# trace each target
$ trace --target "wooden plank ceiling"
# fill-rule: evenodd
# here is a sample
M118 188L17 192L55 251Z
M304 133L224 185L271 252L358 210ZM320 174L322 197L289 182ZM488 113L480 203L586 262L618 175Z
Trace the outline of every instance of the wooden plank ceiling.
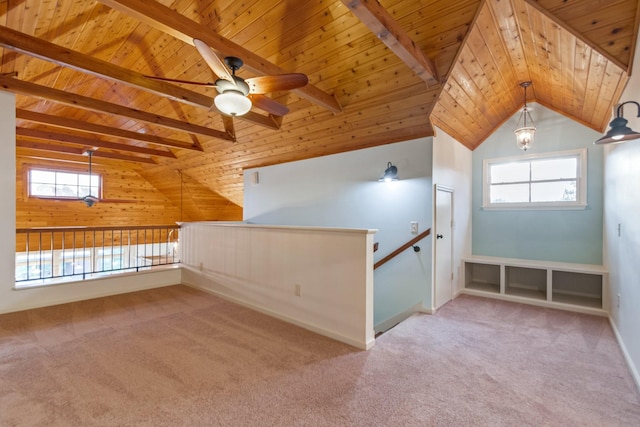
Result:
M243 169L325 155L433 135L435 124L472 150L522 106L521 81L533 81L529 98L602 132L626 82L638 32L638 0L388 0L212 1L176 0L12 0L0 2L1 89L17 93L17 151L20 163L84 161L80 153L87 147L99 147L95 160L98 168L121 169L142 177L175 207L182 206L181 218L193 220L241 219ZM238 56L246 63L237 73L244 78L293 72L307 74L310 84L300 89L266 94L289 110L283 117L270 114L255 104L251 112L241 117L225 117L212 107L216 91L212 87L173 83L146 78L153 76L209 83L217 79L193 45L193 38L201 39L221 56ZM132 198L144 204L144 196L136 195Z

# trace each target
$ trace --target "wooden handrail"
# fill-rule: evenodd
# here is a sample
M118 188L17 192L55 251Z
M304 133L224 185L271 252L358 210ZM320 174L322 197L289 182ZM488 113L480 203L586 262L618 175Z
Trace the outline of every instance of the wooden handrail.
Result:
M121 230L139 230L162 229L167 229L180 228L180 226L176 224L172 224L170 225L123 226L99 226L95 227L87 226L63 227L50 227L28 228L17 228L15 233L26 233L49 232L63 232L98 231Z
M427 228L427 230L417 236L383 258L374 264L374 270L381 266L405 250L412 246L419 241L429 235L431 230Z

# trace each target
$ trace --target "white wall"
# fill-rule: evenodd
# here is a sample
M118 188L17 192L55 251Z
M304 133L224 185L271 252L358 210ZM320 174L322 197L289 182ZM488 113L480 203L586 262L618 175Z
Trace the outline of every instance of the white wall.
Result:
M418 221L420 232L432 227L432 137L261 168L244 170L244 218L247 222L261 224L296 225L377 229L375 241L379 243L379 250L374 254L376 262L416 236L410 232L410 221ZM411 312L430 306L431 274L431 236L418 243L422 250L417 253L409 249L388 263L375 270L374 315L376 330L382 330ZM392 183L377 182L389 162L398 167L400 180ZM252 182L257 172L259 183Z
M640 224L638 220L640 209L640 139L623 143L610 145L605 148L604 222L605 235L604 242L606 259L610 273L609 278L610 316L627 360L630 365L637 384L640 387L640 264ZM636 49L632 76L619 102L633 101L640 102L640 42ZM640 131L640 120L636 117L640 112L635 105L625 105L624 118L630 121L628 126L636 131ZM621 301L618 307L618 293Z
M362 349L367 349L374 345L373 308L373 237L376 230L269 226L226 223L205 222L184 224L181 233L181 243L183 270L183 283L202 289Z
M10 299L15 278L15 264L16 192L16 143L15 130L16 126L15 111L15 95L5 92L0 92L0 133L0 187L3 192L3 201L0 205L0 241L4 242L0 246L0 305Z
M454 230L453 251L454 295L460 292L463 286L461 282L462 258L471 254L472 190L472 152L445 132L436 127L433 148L433 185L440 185L454 189L454 197L453 201L454 207Z

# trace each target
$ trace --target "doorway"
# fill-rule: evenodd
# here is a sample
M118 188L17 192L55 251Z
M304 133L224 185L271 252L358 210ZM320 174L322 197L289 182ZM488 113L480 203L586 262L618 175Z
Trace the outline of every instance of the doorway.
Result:
M434 297L434 306L436 310L451 300L453 296L453 263L452 259L453 255L453 189L438 185L435 185L435 248Z

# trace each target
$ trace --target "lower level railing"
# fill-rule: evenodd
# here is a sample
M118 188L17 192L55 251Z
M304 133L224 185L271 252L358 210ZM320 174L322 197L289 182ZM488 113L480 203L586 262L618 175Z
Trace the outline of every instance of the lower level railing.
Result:
M180 262L179 249L179 225L164 226L98 227L40 228L16 229L16 269L15 280L17 286L45 283L54 279L92 276L122 271L137 271L161 265L176 264Z

